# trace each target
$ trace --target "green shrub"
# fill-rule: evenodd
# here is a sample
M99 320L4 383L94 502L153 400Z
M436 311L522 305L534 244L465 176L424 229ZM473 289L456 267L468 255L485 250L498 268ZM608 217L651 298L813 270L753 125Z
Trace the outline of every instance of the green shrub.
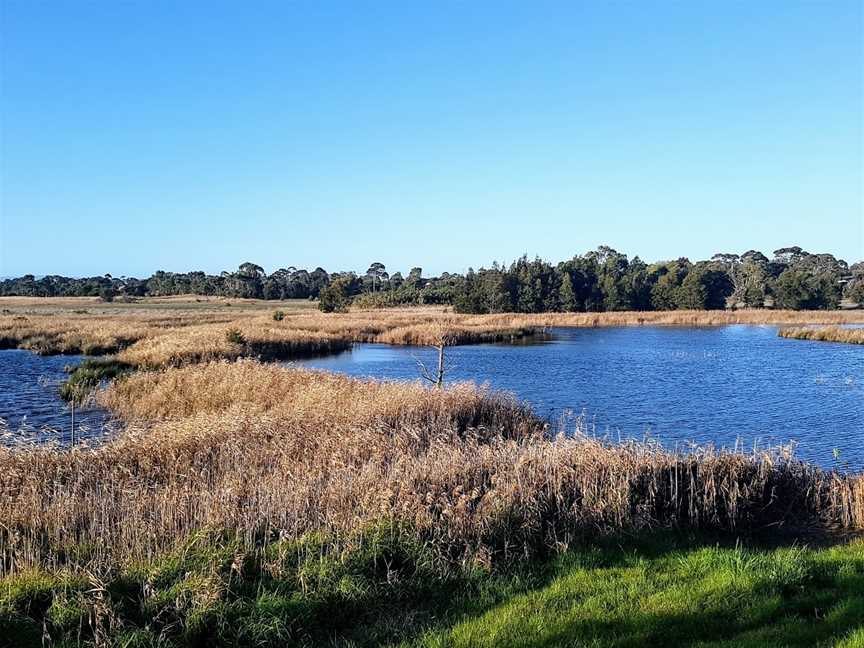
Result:
M349 281L340 278L335 280L330 284L321 290L319 298L319 310L326 313L335 312L346 312L350 303L350 298L348 292Z
M104 381L110 381L125 375L132 371L133 367L126 363L110 358L103 359L87 359L75 368L67 367L68 378L60 387L60 397L69 402L81 403L94 390Z
M246 343L246 338L240 330L236 328L231 328L226 331L225 337L227 341L232 344L243 345Z

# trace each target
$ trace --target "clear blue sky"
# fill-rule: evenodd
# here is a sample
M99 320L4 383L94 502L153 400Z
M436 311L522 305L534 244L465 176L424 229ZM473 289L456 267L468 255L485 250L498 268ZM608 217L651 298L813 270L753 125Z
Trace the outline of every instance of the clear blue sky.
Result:
M394 270L460 271L527 253L558 261L605 243L648 261L677 257L705 258L718 251L771 250L791 244L856 260L864 258L864 89L864 52L861 2L827 2L358 2L47 2L2 0L0 275L31 273L147 275L158 269L220 271L250 260L270 271L288 265L362 270L378 259Z

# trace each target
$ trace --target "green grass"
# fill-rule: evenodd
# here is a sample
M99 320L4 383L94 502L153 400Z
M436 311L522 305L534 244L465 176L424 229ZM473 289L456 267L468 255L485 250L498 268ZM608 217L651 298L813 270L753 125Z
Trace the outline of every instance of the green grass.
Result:
M481 614L470 615L447 629L437 630L402 646L434 647L599 646L695 645L707 647L786 646L864 646L864 545L860 542L830 549L779 548L769 551L717 546L680 548L660 547L652 549L570 553L557 560L549 583L511 597Z
M102 382L113 380L131 372L133 367L126 363L110 358L93 358L84 360L76 367L67 370L70 377L60 385L60 396L68 402L82 403Z
M494 568L469 567L444 577L433 553L409 534L380 528L336 544L316 534L296 542L276 541L254 555L240 551L241 544L224 534L202 533L156 561L106 573L89 573L82 569L29 573L0 580L0 646L42 646L43 636L60 646L112 645L121 646L293 646L504 647L692 645L699 646L864 646L864 541L817 549L799 547L749 548L666 534L636 541L603 541L542 561Z

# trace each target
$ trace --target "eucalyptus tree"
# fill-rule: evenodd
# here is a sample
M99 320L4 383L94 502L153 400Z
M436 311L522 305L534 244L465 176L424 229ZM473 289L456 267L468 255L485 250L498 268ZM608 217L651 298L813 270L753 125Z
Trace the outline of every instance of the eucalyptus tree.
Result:
M380 262L373 262L369 267L366 273L366 276L370 277L372 282L372 291L375 292L376 288L376 280L380 289L381 283L389 277L388 273L386 271L386 266Z

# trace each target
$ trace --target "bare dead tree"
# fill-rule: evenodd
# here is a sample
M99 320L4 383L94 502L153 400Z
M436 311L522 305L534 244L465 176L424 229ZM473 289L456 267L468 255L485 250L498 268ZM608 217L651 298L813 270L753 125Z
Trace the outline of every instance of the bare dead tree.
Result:
M438 388L442 388L446 372L455 368L455 365L448 365L446 361L445 349L453 343L452 337L450 336L442 329L436 337L435 341L427 346L429 346L437 350L438 360L436 370L432 371L418 358L414 357L420 371L421 378L433 384Z

